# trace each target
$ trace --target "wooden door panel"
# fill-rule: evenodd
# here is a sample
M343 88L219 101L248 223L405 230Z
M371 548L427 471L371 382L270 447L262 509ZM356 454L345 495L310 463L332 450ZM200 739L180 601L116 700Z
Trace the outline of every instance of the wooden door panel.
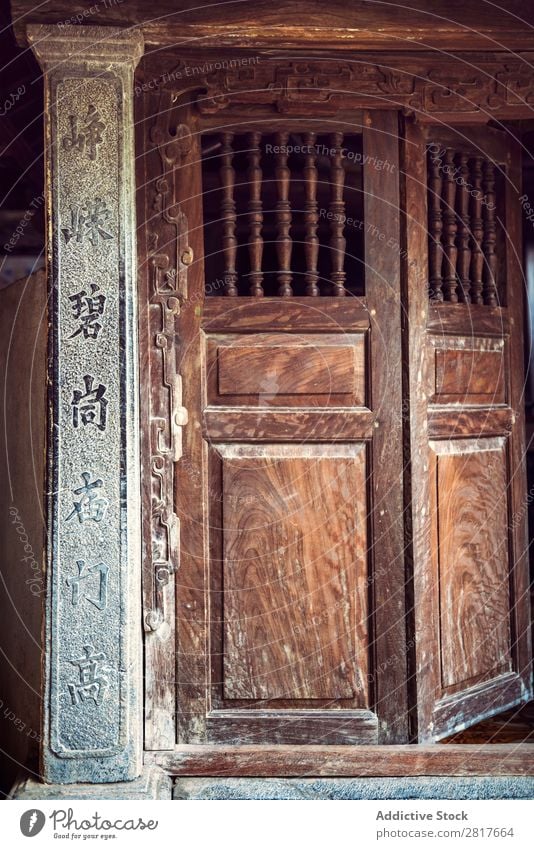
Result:
M492 131L425 131L406 122L405 187L408 215L407 254L429 264L428 287L423 285L415 267L406 263L406 296L408 327L410 449L413 508L414 615L416 636L414 697L420 742L437 740L528 699L532 695L526 530L522 371L523 365L520 248L518 149L504 134ZM481 190L476 196L466 191L467 174ZM464 178L456 184L450 164L455 162ZM428 196L420 192L421 183L428 180ZM425 171L426 145L433 142Z
M356 707L367 707L368 644L365 447L361 444L331 446L217 446L222 458L224 537L223 551L224 667L224 699L351 699Z
M433 548L435 574L439 590L439 598L442 690L444 695L491 679L511 670L510 599L508 551L509 544L507 504L507 464L504 438L474 440L450 440L431 443L435 503L433 513L435 544Z
M237 407L248 406L271 408L276 407L357 407L365 405L365 334L315 334L279 332L275 334L257 333L208 335L206 365L207 403L211 406Z

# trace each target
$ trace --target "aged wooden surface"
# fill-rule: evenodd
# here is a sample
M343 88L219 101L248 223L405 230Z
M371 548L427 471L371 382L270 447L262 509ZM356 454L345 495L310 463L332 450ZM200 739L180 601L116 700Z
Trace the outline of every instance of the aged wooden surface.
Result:
M375 706L381 720L380 743L404 742L408 736L407 693L407 661L409 637L407 633L404 550L403 469L403 433L401 314L401 250L383 247L387 243L401 246L399 182L386 169L364 168L364 220L379 223L384 240L371 234L365 240L366 298L371 320L370 386L371 397L368 403L375 416L375 431L371 445L371 555L372 559L370 588L374 630L371 647L373 660ZM362 154L389 162L395 175L399 172L398 115L392 110L368 113L364 121Z
M439 585L441 668L443 694L454 692L461 685L472 684L495 677L511 669L509 590L508 583L507 484L505 444L503 439L463 439L431 442L431 486L437 500L432 506L432 516L439 529L433 549L435 580Z
M174 752L148 756L150 761L157 763L172 774L198 776L226 776L235 775L255 777L337 776L337 777L454 775L459 776L494 775L532 775L534 768L534 748L528 744L463 745L451 744L445 746L433 745L390 745L330 746L312 745L304 747L278 746L186 746L177 748Z
M365 335L330 334L304 335L300 329L293 333L233 335L208 337L206 370L208 399L208 405L233 407L250 406L270 408L277 407L365 407Z
M407 51L434 49L480 51L531 49L530 32L524 24L525 5L518 0L506 3L506 7L492 6L489 14L487 5L478 0L466 4L459 0L411 0L410 7L391 4L384 6L359 0L348 5L341 0L335 0L326 7L320 0L308 0L288 6L279 0L258 0L254 4L230 3L223 7L212 0L200 6L193 0L158 0L148 7L140 0L132 0L126 5L110 3L106 8L106 25L130 27L141 25L146 43L150 45L174 45L200 41L205 46L292 49L298 46L345 51L361 47ZM27 23L58 22L76 22L76 15L81 14L81 23L102 24L98 6L88 8L87 3L58 0L52 8L36 6L27 0L12 0L11 5L15 31L20 42L24 43L24 28Z
M442 404L452 403L497 405L505 402L504 358L502 348L498 350L441 349L437 348L435 352L435 373L434 392L430 402Z
M365 451L362 443L345 446L217 446L222 457L224 528L224 697L228 699L353 699L356 707L368 707L366 539Z
M500 306L496 307L495 215L476 209L474 218L480 217L485 272L471 274L459 296L485 303L443 304L426 309L414 275L413 288L408 281L409 338L415 339L408 359L413 393L410 398L412 491L417 493L413 506L417 708L420 740L438 739L523 701L530 697L527 574L524 539L525 512L517 496L524 491L522 415L519 387L522 371L522 348L518 276L518 181L512 164L512 143L490 131L486 150L481 132L464 133L464 145L476 145L481 157L481 188L503 214L506 239L499 245L507 269L499 291ZM417 163L410 159L412 136L418 135L421 150L425 136L407 123L407 213L421 223L426 219L423 199L416 197L416 181L424 179ZM464 226L444 209L444 263L443 290L449 302L459 294L446 263L456 268L457 226ZM494 196L494 161L507 170L506 195ZM451 152L452 133L444 131L441 146L452 164ZM416 242L411 242L409 226L408 255L419 255ZM449 187L446 208L455 206L455 195ZM431 440L429 453L425 447L428 436Z
M247 711L246 725L243 721L243 714L241 710L222 710L212 711L207 718L208 734L211 741L225 743L233 742L237 745L257 744L266 738L272 744L298 745L307 740L325 745L347 745L376 744L378 740L378 719L373 711L363 709L359 710L341 709L334 711L326 709L303 710L278 708L273 710L263 709Z

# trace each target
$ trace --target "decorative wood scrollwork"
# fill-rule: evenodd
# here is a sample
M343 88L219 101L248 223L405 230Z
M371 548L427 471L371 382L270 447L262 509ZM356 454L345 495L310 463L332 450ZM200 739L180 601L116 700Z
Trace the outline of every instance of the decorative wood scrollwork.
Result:
M155 182L151 206L147 203L146 218L149 223L148 248L150 351L150 462L152 498L151 529L153 584L152 602L145 616L146 630L157 631L165 621L164 588L179 565L179 519L174 510L174 465L182 455L182 429L187 423L187 411L182 404L182 382L177 370L176 353L176 319L180 312L181 301L187 297L187 274L191 259L191 250L188 244L188 219L174 200L174 174L191 148L191 135L188 128L181 124L173 126L169 119L169 110L162 109L150 133L150 140L157 149L160 161L160 175Z
M265 57L245 57L240 64L237 60L214 70L215 61L211 63L204 57L205 72L199 70L198 60L193 58L173 64L163 74L161 63L148 57L145 61L145 77L157 83L157 88L179 91L196 89L198 93L197 110L206 115L251 106L269 108L276 113L303 114L320 106L323 116L347 109L396 107L431 116L458 113L479 113L511 117L534 102L534 79L528 73L528 61L506 62L481 58L475 67L461 57L437 59L433 56L431 65L427 57L403 57L401 68L396 54L382 56L379 63L373 55L363 54L353 62L290 61L283 64Z

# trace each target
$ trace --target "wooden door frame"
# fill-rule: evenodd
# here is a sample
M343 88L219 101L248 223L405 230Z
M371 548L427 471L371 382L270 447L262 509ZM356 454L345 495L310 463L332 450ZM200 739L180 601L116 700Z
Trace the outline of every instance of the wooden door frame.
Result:
M147 675L147 700L145 704L147 741L146 748L155 751L147 756L149 760L156 760L171 771L184 770L184 774L211 774L194 772L198 769L219 769L213 763L225 763L229 768L237 770L233 774L246 774L247 757L253 753L258 769L265 769L265 774L282 775L297 763L307 763L304 747L312 760L315 758L317 766L311 770L312 774L369 774L361 767L362 758L370 758L374 768L381 769L375 746L350 746L350 751L339 752L336 747L303 746L285 747L239 747L239 753L223 746L176 745L173 683L176 669L172 655L168 652L168 640L172 638L177 600L172 590L172 580L160 586L154 581L151 553L146 551L145 590L148 588L149 600L154 600L154 591L159 590L166 600L169 630L165 629L163 639L157 621L155 629L152 622L144 620L147 633L148 656L152 652L163 675L157 680ZM390 316L390 327L396 323L400 332L401 320L404 328L408 325L408 333L404 337L410 351L423 344L422 330L419 322L410 322L409 317L429 310L424 275L420 269L408 268L406 279L413 287L411 296L406 302L407 312L401 316L401 248L398 253L398 262L387 278L396 282L391 289L378 287L373 291L373 285L368 285L365 292L372 326L374 321L375 332L381 332L372 312L378 307ZM380 640L375 640L376 656L386 658L401 645L407 646L407 615L410 615L413 585L406 578L404 559L389 561L384 564L389 574L395 576L396 586L403 588L392 603L384 587L375 587L374 603L379 611L378 619L375 619L375 633L380 632ZM388 418L379 419L376 426L379 434L376 455L373 462L373 485L378 488L391 471L384 462L384 452L388 443L387 428L389 424L399 449L397 455L400 476L403 470L402 453L402 392L400 379L395 382L384 363L376 363L372 375L372 391L376 396L394 398ZM410 734L408 726L409 717L413 717L415 708L415 688L411 687L410 702L405 682L415 670L413 655L408 651L408 670L402 668L402 665L386 665L376 679L377 694L380 701L380 693L388 694L389 682L394 681L407 707L403 715L407 718L403 728L397 727L392 735L390 728L383 733L380 750L387 774L396 774L401 747L386 745L400 741L407 742ZM396 132L399 113L396 110L369 110L362 113L364 152L367 143L377 156L377 145L381 150L380 157L397 163L397 169L401 163L398 161L400 134ZM388 511L392 516L400 517L395 532L402 537L401 550L404 548L404 506L390 492L385 505L376 505L371 521L379 528L386 520L384 518ZM400 221L399 183L384 177L376 182L381 198L391 205L393 226L396 227L400 241ZM421 769L432 769L434 763L447 773L447 757L431 747L411 746L414 754L407 755L410 763L420 763L414 760L416 751L422 753ZM164 378L160 384L159 404L173 415L183 408L176 380L169 395L169 380ZM408 252L417 248L420 257L426 257L426 229L422 232L409 221L404 246ZM366 239L365 262L372 270L369 276L379 278L380 272L377 267L380 261L381 243ZM414 548L423 555L428 544L426 518L419 515L414 518ZM472 761L470 766L461 765L461 753L466 751L465 746L458 747L458 757L453 758L453 769L465 769L468 772L455 774L476 774L477 768L487 774L492 766L485 758ZM162 346L151 337L147 324L142 338L142 362L146 363L144 356L162 358ZM410 427L413 441L415 433L413 429L426 415L425 399L419 399L415 414L411 416ZM365 195L366 221L372 217L375 205L381 202L376 194ZM185 127L195 140L198 132L198 115L193 108L188 106L191 124ZM191 240L198 239L202 223L190 207L187 209L186 219L190 216L194 222ZM139 222L146 220L145 180L141 181ZM414 186L401 182L401 190L405 192L405 203L415 202ZM177 154L182 167L192 155L190 146L183 144ZM422 471L423 455L416 452L410 459L412 472ZM502 747L503 760L498 768L505 775L512 749ZM411 368L406 375L406 381L411 384L410 396L417 397L414 382L417 369ZM178 260L180 275L201 274L200 265L189 269ZM413 174L421 173L423 184L426 181L424 159L413 163ZM520 751L520 763L532 764L528 748ZM328 751L337 757L336 762L340 767L325 765ZM188 197L190 201L199 187L198 179L193 179ZM182 231L179 251L187 251L189 241ZM141 306L149 302L149 291L146 288L146 280L140 279L144 289L146 299ZM163 309L162 316L168 315L169 299L165 299L166 309L160 303L157 310ZM150 500L145 502L145 517L151 515ZM376 624L381 617L386 629L376 629ZM278 757L287 757L287 768L278 760ZM199 707L205 699L200 692L197 694ZM164 178L165 168L171 166L163 164L159 175ZM514 759L512 770L523 769ZM140 247L146 251L146 242L140 237ZM216 760L215 751L221 751L222 761ZM171 133L165 139L171 145L173 138ZM207 126L213 126L212 119L208 115ZM375 574L381 566L375 563L373 569ZM266 766L262 767L262 752L264 752ZM143 142L138 142L138 150L143 150ZM394 418L393 410L398 409L398 418ZM407 131L419 134L420 128ZM176 298L177 289L168 296ZM496 755L499 753L493 746L491 751ZM473 747L473 753L477 755L478 747ZM170 258L163 258L163 267ZM173 438L179 439L180 433L175 433ZM398 352L399 365L401 361L401 352ZM452 748L447 746L447 752L452 753ZM172 313L175 305L171 303L170 309ZM174 226L173 222L166 222L167 225ZM150 437L145 433L145 442ZM146 312L142 321L146 321ZM326 770L322 773L315 770Z
M201 681L201 662L209 657L208 632L175 619L186 608L208 621L208 586L199 560L194 588L186 589L178 577L175 593L173 572L180 569L178 530L189 554L193 546L204 546L204 564L207 556L206 540L189 538L190 530L178 521L186 499L199 499L205 457L192 428L169 428L163 419L186 421L181 406L188 407L191 420L199 421L202 400L191 393L197 379L175 345L194 346L199 327L200 290L203 286L201 206L193 201L200 191L199 138L203 126L193 106L176 107L166 93L152 110L151 120L138 120L139 182L139 228L143 397L149 402L143 428L143 453L145 465L144 524L145 655L146 659L145 748L164 751L174 747L181 714L175 712L174 678L196 705L183 733L194 738L209 712L209 693L192 695L193 680ZM373 355L371 361L369 404L373 412L369 486L372 508L369 520L373 534L382 544L369 552L369 592L372 597L370 647L373 669L373 705L379 705L379 743L399 743L408 741L405 595L402 426L399 168L398 111L379 110L356 114L354 131L362 130L364 157L388 163L388 168L370 168L364 191L364 220L380 219L380 232L365 238L366 306ZM176 179L180 179L180 208L167 209ZM175 489L176 506L152 509ZM194 260L190 267L180 263L180 254L192 245ZM182 440L190 459L180 469L178 445ZM172 650L179 624L182 643L175 661ZM161 555L155 564L149 541L158 543ZM168 272L177 266L180 273L168 284ZM194 658L182 669L184 657ZM177 475L188 484L177 486ZM396 247L384 249L386 239ZM182 141L175 142L176 126Z

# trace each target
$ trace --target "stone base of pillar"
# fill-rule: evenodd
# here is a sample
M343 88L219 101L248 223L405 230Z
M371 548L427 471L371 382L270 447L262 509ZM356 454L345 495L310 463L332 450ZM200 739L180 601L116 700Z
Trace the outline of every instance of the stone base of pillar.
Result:
M172 779L158 767L150 766L144 769L140 777L132 781L103 784L47 784L28 776L21 776L14 785L9 796L10 799L37 800L106 800L110 799L121 800L170 800L172 796Z

